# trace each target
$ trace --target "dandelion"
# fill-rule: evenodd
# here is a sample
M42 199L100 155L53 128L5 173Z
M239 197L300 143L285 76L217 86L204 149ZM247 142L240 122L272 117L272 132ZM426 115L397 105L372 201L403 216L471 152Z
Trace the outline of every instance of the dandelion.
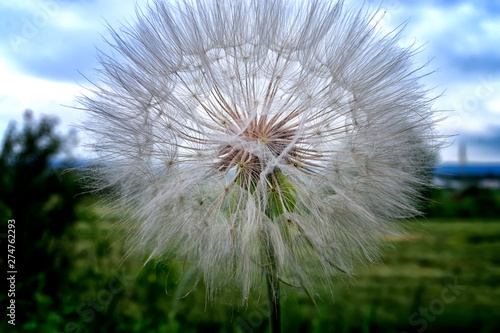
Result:
M238 290L244 303L253 287L267 284L272 305L279 312L279 282L303 288L311 295L315 283L329 284L334 274L353 274L357 264L376 260L381 236L399 232L395 220L419 215L417 206L420 190L427 183L426 172L435 143L432 101L420 83L422 68L413 66L414 49L397 47L399 30L384 36L366 12L346 9L342 2L271 0L181 1L171 4L156 0L144 12L139 9L137 22L111 32L113 53L100 53L100 75L90 93L80 99L89 117L84 126L93 139L91 146L97 154L94 187L110 189L117 205L128 213L124 222L130 232L130 249L147 253L150 259L174 259L193 264L201 274L210 296L218 296L230 289Z

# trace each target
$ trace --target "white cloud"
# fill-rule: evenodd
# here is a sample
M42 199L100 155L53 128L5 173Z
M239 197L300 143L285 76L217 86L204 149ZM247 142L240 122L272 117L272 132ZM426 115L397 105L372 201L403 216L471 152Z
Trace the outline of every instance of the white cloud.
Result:
M493 98L486 103L486 106L489 111L493 113L500 114L500 98L496 97L497 98Z
M0 134L6 127L10 119L21 121L24 110L30 108L36 113L56 114L66 126L73 123L78 123L82 113L65 106L76 106L75 100L80 90L75 81L84 81L77 71L89 74L90 69L96 65L95 46L104 46L100 34L106 35L106 22L117 27L125 19L131 19L135 16L134 12L135 4L146 1L125 0L70 1L52 0L26 0L22 1L0 1L0 52L2 56L0 64Z
M37 113L55 114L60 118L66 126L78 122L82 113L69 107L76 106L75 101L75 97L80 93L81 89L78 85L74 84L57 82L26 76L9 70L4 64L0 62L0 76L2 79L0 82L0 130L4 130L7 126L8 121L12 119L19 121L25 109L32 109Z

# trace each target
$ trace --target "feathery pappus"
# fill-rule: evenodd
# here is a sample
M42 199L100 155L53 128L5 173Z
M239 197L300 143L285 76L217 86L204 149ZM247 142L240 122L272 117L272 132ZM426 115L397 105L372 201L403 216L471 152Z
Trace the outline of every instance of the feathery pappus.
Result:
M356 264L375 260L382 235L398 233L397 220L418 215L419 190L428 182L427 171L437 146L432 98L419 81L427 73L412 62L416 49L398 47L399 30L386 34L377 29L372 16L363 9L355 10L346 7L343 2L320 1L196 0L171 3L154 0L145 11L137 10L137 21L118 30L110 29L112 52L99 54L100 67L92 89L79 100L89 117L83 126L91 138L90 147L96 155L92 186L96 189L107 188L116 205L126 212L123 222L130 234L130 250L146 253L150 259L172 259L187 262L197 267L212 297L230 288L237 290L243 301L254 287L263 284L263 268L273 265L281 282L312 290L316 282L328 284L334 274L353 274Z

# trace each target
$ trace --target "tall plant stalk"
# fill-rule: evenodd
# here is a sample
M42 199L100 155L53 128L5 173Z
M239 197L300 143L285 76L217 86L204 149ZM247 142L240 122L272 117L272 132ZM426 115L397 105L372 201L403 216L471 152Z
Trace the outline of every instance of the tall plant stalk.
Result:
M281 333L281 309L280 292L278 275L276 271L276 263L274 260L274 254L270 256L268 266L266 270L267 292L268 296L269 318L270 323L271 333Z

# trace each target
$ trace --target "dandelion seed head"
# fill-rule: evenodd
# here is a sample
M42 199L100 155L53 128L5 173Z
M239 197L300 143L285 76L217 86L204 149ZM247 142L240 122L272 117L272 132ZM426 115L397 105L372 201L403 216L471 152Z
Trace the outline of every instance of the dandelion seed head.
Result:
M178 260L191 263L200 273L212 297L233 286L245 302L253 286L262 285L263 254L271 248L280 279L290 284L311 290L317 281L328 284L334 274L353 274L358 263L376 261L381 236L398 232L395 220L418 215L419 190L428 182L427 172L437 145L431 96L419 82L425 71L412 63L415 49L398 47L398 30L386 35L374 27L375 17L364 10L346 9L342 1L255 1L249 0L179 1L174 4L154 0L145 11L139 10L137 22L117 30L110 29L113 53L100 55L100 68L92 90L79 100L89 115L84 127L92 138L90 146L97 154L93 187L111 189L115 205L127 213L123 222L129 233L131 251L146 252L150 258Z

